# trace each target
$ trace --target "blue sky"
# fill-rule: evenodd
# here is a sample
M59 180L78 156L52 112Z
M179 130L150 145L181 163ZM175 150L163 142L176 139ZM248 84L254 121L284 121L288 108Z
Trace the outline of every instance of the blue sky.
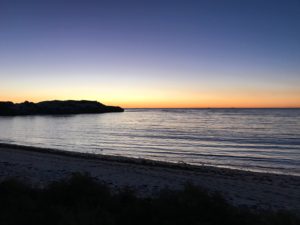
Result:
M118 104L127 107L278 107L300 107L300 1L188 1L169 1L165 0L157 1L48 1L44 0L34 1L0 0L0 100L22 101L27 100L37 101L49 99L89 99L98 100L108 104Z

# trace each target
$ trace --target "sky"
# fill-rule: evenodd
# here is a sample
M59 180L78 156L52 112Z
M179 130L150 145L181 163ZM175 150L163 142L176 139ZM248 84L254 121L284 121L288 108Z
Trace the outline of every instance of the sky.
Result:
M74 99L96 100L109 105L119 105L126 108L133 107L288 107L300 107L300 0L285 0L279 1L262 0L139 0L97 0L0 0L0 101L22 102L26 100L34 102L57 99L63 100Z

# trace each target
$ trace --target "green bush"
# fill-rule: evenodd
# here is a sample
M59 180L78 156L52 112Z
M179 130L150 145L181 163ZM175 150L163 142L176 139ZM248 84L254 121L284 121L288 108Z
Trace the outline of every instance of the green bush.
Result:
M127 225L148 225L152 224L159 225L194 225L198 224L209 225L248 225L252 224L265 225L295 225L300 224L299 218L287 212L255 212L248 209L241 209L231 206L219 194L211 194L188 183L182 191L162 190L156 197L146 198L137 197L133 190L126 188L116 193L111 190L108 186L98 182L91 177L85 174L74 174L71 178L52 183L44 188L37 188L23 182L13 179L3 181L0 185L0 225L7 225L107 225L113 225L118 224Z

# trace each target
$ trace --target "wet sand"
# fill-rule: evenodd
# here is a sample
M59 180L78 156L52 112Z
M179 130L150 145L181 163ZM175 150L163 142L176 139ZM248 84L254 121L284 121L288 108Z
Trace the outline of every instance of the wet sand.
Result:
M133 159L124 157L112 156L105 156L89 154L68 152L59 150L37 148L4 144L0 144L0 180L10 177L14 177L29 181L41 186L55 180L61 179L75 172L87 172L92 176L116 189L126 186L136 189L140 195L151 195L163 188L178 189L182 188L185 183L189 182L214 192L219 192L232 204L238 206L243 206L260 209L285 209L300 212L300 176L268 174L269 173L259 173L213 167L195 166L180 164L167 163L141 159Z

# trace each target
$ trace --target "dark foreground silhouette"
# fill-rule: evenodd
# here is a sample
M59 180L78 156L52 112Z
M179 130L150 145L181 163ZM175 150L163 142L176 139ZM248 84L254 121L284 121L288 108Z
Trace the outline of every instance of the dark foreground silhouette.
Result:
M198 224L213 225L255 225L281 225L293 225L300 224L299 218L295 215L285 212L259 212L247 209L242 209L231 206L221 197L217 194L211 194L192 185L186 185L184 190L180 191L163 190L154 197L148 198L137 197L133 191L125 188L118 191L112 191L107 185L99 183L88 175L74 174L71 178L61 181L52 183L44 188L38 188L17 180L12 179L4 181L0 184L0 224L13 225L41 225L54 225L58 224L67 225L114 225L118 224L127 225L146 225L150 224L157 225L194 225Z
M107 106L101 103L94 101L71 101L73 100L65 101L59 101L46 101L38 103L26 102L18 104L15 104L11 102L0 102L0 116L4 116L27 115L47 115L70 114L78 114L97 113L118 112L122 112L125 110L120 107L116 106Z

